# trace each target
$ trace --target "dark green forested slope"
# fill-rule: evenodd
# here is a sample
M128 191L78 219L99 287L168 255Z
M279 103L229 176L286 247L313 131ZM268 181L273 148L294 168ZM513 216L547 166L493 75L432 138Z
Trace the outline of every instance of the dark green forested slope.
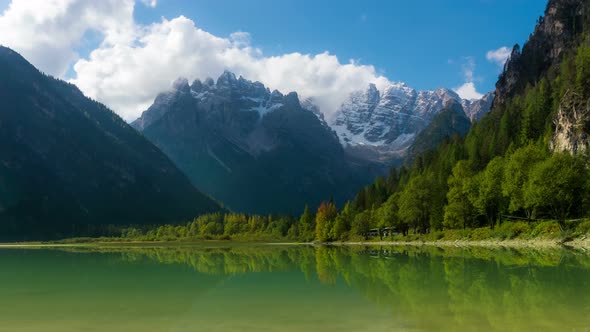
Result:
M0 47L0 150L0 239L27 239L87 233L88 225L161 223L187 220L200 213L220 210L218 204L197 191L165 155L106 107L87 98L73 85L45 76L14 51Z
M446 139L457 135L463 137L468 133L471 126L471 120L466 116L461 104L452 99L443 109L440 113L437 114L429 125L418 134L413 144L409 149L406 160L406 164L410 163L423 153L436 148L442 142Z

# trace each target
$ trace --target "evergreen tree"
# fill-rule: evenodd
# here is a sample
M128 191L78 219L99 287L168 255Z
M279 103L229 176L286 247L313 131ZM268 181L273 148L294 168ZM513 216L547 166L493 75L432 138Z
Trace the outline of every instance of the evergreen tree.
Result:
M353 220L351 227L351 234L358 236L365 236L369 232L371 220L372 219L371 210L365 210L360 213L356 214Z
M334 223L332 234L332 238L336 240L346 240L349 234L354 216L351 203L347 202L344 207L342 211L338 215Z
M301 239L304 241L312 241L315 236L315 222L314 217L310 210L306 204L304 211L299 220L299 226L300 230L299 231L301 235Z

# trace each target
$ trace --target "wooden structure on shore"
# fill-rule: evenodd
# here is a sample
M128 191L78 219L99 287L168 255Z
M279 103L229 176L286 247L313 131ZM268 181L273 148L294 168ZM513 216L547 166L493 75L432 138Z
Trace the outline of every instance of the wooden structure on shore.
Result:
M363 234L363 236L368 237L378 237L382 240L384 237L393 236L398 234L393 227L386 227L382 228L375 228L369 229L369 231L368 232Z

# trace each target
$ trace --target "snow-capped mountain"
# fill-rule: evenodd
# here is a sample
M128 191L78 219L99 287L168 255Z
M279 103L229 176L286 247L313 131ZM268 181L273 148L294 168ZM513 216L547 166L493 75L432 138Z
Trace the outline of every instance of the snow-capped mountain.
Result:
M190 86L186 78L179 78L172 85L171 89L158 95L155 100L153 105L147 110L136 120L131 124L138 130L143 130L166 114L177 101L184 96L193 99L199 103L210 104L222 101L230 101L235 104L235 107L244 112L249 113L260 118L270 111L277 109L283 106L285 96L276 90L271 91L259 82L252 82L241 77L237 78L233 73L226 71L218 78L217 82L210 78L205 79L203 82L197 79Z
M477 122L486 114L490 111L495 98L495 92L489 92L480 99L471 100L467 100L463 99L461 102L465 113L470 120Z
M389 152L400 152L409 147L418 133L426 127L439 112L451 101L459 102L468 118L475 122L489 111L494 95L490 93L486 95L480 100L463 100L454 91L443 88L432 91L417 91L402 83L392 83L381 93L373 83L364 91L353 92L332 117L328 124L336 131L342 145L346 147L357 147L362 146Z
M133 125L158 147L185 172L194 184L232 210L253 213L283 213L298 214L306 203L314 207L331 195L341 204L376 175L366 160L357 160L346 154L336 135L310 101L305 101L303 107L296 93L283 94L278 91L271 91L259 82L252 82L225 71L215 82L211 79L197 80L190 85L186 79L178 79L169 90L158 95L153 104Z

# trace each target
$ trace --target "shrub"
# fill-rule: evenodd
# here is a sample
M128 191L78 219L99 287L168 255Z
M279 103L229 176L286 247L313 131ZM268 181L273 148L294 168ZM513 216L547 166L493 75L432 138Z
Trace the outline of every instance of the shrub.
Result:
M553 239L558 237L560 232L559 226L557 222L553 221L544 221L537 224L534 227L531 233L531 237L535 237Z
M434 231L436 232L432 232L431 235L432 240L436 241L437 240L442 240L440 239L444 238L445 233L442 231Z
M513 239L519 237L523 237L530 234L530 225L524 222L520 221L518 222L504 222L494 230L494 235L498 238L504 240L509 239Z
M487 227L483 227L481 228L477 228L472 230L470 235L470 239L476 241L485 240L489 239L493 237L493 231L491 228Z
M590 234L590 220L584 220L586 221L582 221L576 228L576 232L577 232L583 235L588 234Z
M405 241L410 241L408 242L417 241L421 240L421 235L416 233L411 233L413 234L408 234L405 239Z
M445 233L444 240L450 241L461 240L465 239L469 237L469 230L457 229L455 230L446 230Z

